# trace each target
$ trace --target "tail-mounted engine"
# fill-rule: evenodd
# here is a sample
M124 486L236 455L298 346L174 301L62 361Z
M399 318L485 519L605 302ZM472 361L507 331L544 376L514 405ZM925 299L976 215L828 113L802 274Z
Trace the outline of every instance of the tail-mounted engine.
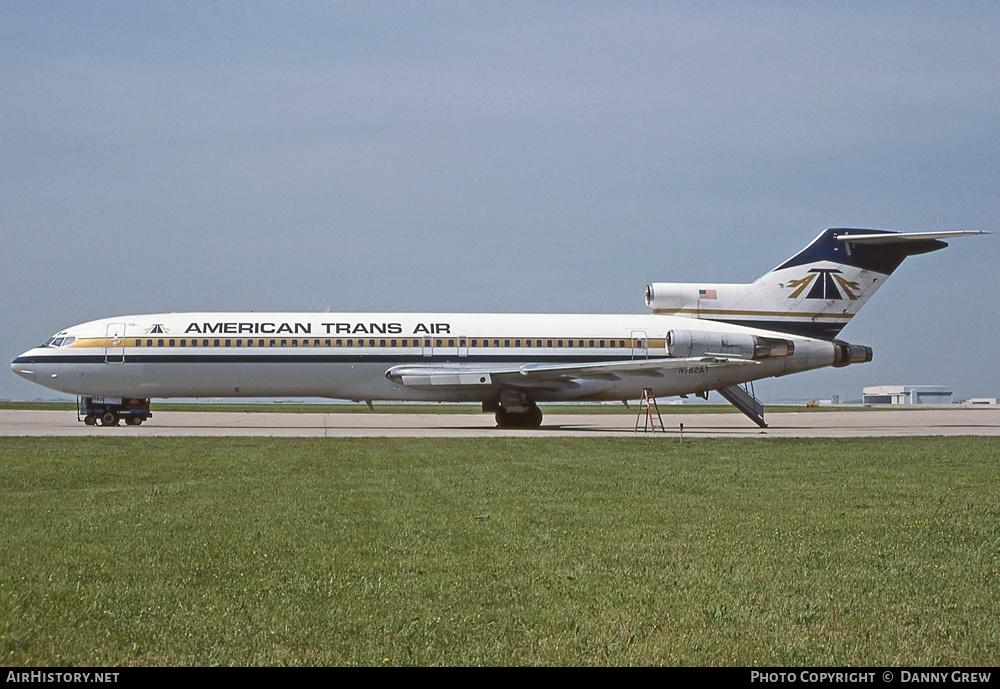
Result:
M794 353L794 342L790 340L760 336L742 333L726 333L684 330L672 330L667 332L667 349L669 356L677 358L704 356L728 356L754 360L790 356Z
M871 347L860 345L855 345L839 340L833 340L835 354L833 367L842 367L858 363L866 363L872 361L873 357L873 351Z

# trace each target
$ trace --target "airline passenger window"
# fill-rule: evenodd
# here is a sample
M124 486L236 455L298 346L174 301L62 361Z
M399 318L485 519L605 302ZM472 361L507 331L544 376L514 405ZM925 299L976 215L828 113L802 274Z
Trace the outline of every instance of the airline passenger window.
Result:
M382 339L380 339L379 342L379 347L385 347L386 345L386 340Z
M454 347L455 345L455 340L453 339L449 339L448 342L448 346L450 347Z
M241 347L243 346L243 342L242 339L237 339L236 342L236 347Z
M547 347L551 348L553 346L553 342L550 338L549 340L546 340L546 347Z
M327 339L324 341L326 347L330 347L332 342L331 339Z
M338 347L342 347L343 345L343 340L341 339L337 339L336 342L336 346Z
M613 348L616 346L616 342L613 340L611 340L610 343L610 347Z
M562 340L558 340L557 342L557 346L559 347L563 347L564 345L564 341Z
M521 341L520 339L516 339L515 342L515 347L520 347L521 345Z
M532 346L532 342L530 339L526 339L528 340L525 340L525 347L530 347Z
M134 345L136 347L141 347L141 340L135 340Z
M485 347L489 347L489 341L488 339L484 339L482 343L482 346Z
M505 339L504 342L504 347L510 347L510 341L509 339Z
M158 339L157 342L157 347L163 347L164 345L164 340L162 339Z
M280 342L280 346L282 347L286 347L288 346L288 342L286 339L282 339Z
M396 347L397 345L397 340L393 339L390 342L390 346L392 347Z
M500 345L500 340L498 339L494 339L493 342L493 347L499 347Z
M227 347L231 347L232 345L232 340L228 339L226 339L225 342L225 346Z
M595 341L593 340L589 340L589 347L592 348L595 346Z
M186 347L187 340L182 338L180 341L180 346L182 347Z
M435 346L438 347L442 347L443 345L443 339L436 339Z
M536 346L538 347L542 347L543 345L543 341L539 339L540 340L536 340Z
M170 347L174 347L176 342L174 339L170 339L169 341L169 345Z
M369 339L369 347L370 347L374 348L376 344L374 339Z
M150 347L153 345L153 341L150 339L149 338L146 342L146 346L149 347Z

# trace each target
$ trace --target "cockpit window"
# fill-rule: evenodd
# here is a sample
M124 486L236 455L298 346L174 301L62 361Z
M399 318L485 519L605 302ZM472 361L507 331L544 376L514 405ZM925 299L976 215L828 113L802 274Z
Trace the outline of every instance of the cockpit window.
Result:
M65 337L61 345L62 347L66 347L70 346L75 343L75 337Z

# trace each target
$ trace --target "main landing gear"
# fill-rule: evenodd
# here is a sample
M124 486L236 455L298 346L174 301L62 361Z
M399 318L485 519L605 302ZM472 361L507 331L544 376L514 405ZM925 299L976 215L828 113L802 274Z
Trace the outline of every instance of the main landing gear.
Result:
M502 408L497 409L495 416L498 428L536 428L540 427L542 421L543 415L541 411L536 405L523 411L508 411Z
M528 400L522 395L518 393L502 393L500 402L483 403L483 411L495 411L496 424L498 428L537 428L541 425L543 414L534 401Z

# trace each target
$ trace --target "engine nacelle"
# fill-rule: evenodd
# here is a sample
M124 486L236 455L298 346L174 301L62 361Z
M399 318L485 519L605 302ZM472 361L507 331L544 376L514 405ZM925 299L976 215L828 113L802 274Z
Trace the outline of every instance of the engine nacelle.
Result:
M741 284L672 283L649 283L645 290L645 304L656 312L695 314L704 308L710 311L722 308L730 308L746 298L751 285Z
M670 357L681 358L716 355L731 356L747 359L760 359L791 356L794 352L794 341L742 333L729 333L683 330L670 330L667 334L667 351Z
M645 293L645 304L652 309L661 309L674 310L687 307L696 307L698 302L698 285L691 283L651 283L646 286Z
M872 361L873 357L873 351L871 347L860 345L853 345L840 340L833 340L835 356L833 366L836 367L842 367L857 363L866 363Z

